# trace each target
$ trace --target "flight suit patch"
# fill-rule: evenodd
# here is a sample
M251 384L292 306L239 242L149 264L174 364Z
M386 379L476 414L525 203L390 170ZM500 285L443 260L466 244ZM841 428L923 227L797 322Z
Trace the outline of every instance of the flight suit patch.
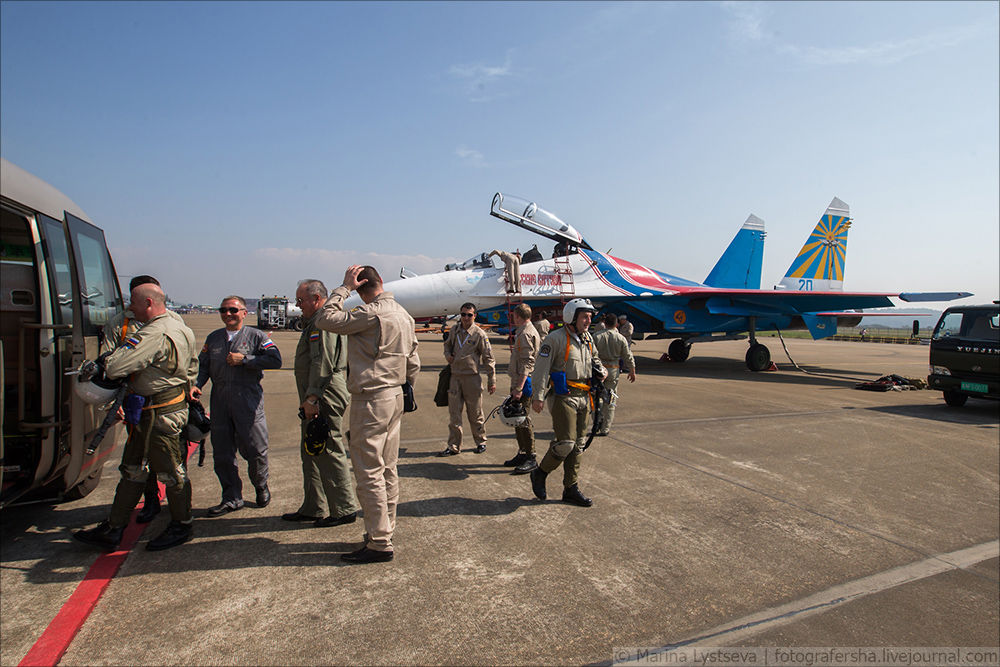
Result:
M548 357L551 351L550 346L546 344L547 345L542 345L542 346L539 351L539 356Z

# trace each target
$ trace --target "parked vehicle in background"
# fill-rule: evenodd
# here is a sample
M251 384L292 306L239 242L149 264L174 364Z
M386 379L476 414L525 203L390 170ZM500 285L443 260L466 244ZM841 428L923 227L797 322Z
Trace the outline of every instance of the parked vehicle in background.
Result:
M1000 302L994 301L992 305L963 306L952 307L943 312L935 328L931 339L928 384L931 389L943 391L944 398L948 405L958 407L964 405L969 397L1000 400Z
M288 329L299 331L303 330L302 311L285 297L265 297L263 294L257 305L257 328L264 330L269 329Z
M56 502L81 498L98 486L104 464L125 435L121 424L113 426L94 453L86 454L87 447L107 414L101 407L85 403L72 389L77 376L65 374L87 359L97 359L105 323L124 306L115 270L102 230L93 225L76 204L54 187L0 157L0 348L2 355L0 413L2 420L0 443L0 507L34 501Z

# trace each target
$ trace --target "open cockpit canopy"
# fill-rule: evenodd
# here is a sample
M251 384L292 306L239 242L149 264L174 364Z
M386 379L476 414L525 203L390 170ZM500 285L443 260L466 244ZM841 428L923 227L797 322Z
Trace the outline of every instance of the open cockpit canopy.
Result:
M491 209L491 215L555 241L590 250L593 249L574 228L551 213L526 200L498 192L494 197Z

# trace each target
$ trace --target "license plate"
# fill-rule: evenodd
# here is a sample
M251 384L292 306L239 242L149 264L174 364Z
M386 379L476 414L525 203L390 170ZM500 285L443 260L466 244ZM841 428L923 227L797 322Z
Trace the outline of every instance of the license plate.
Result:
M967 382L961 382L960 389L964 391L969 391L987 394L988 390L988 385L984 384Z

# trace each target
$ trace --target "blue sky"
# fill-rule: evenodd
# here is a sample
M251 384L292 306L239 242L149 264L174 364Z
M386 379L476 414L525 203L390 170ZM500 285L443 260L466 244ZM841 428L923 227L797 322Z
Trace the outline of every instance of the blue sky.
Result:
M120 275L154 274L176 302L215 303L227 294L292 294L299 278L317 277L335 287L349 263L372 263L390 280L403 264L422 274L485 250L552 244L488 216L497 190L534 201L576 227L595 248L685 278L702 281L749 213L766 221L763 285L777 283L834 195L852 206L845 289L861 291L966 290L980 303L1000 297L1000 4L993 2L639 2L370 2L107 2L0 2L0 151L5 158L50 182L71 197L106 234Z

